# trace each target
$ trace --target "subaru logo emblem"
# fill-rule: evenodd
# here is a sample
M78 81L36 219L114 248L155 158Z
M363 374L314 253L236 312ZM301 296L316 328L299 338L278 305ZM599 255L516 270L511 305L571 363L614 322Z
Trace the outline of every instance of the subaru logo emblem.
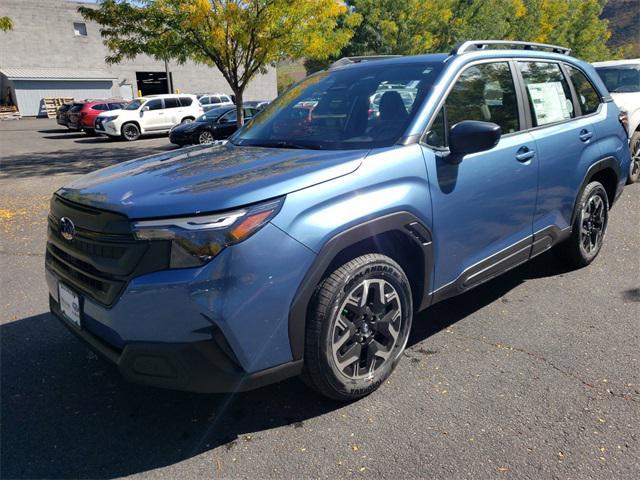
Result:
M59 225L59 231L61 235L65 240L70 241L72 240L76 233L75 226L71 219L67 217L61 217Z

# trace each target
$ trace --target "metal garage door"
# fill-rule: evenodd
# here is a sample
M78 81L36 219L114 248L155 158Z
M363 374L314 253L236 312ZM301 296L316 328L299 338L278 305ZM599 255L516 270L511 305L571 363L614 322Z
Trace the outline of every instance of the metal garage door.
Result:
M112 88L113 82L110 80L90 80L76 81L54 80L14 80L15 96L18 107L22 116L35 116L46 115L42 99L46 97L72 97L76 99L95 98L108 98L112 97Z

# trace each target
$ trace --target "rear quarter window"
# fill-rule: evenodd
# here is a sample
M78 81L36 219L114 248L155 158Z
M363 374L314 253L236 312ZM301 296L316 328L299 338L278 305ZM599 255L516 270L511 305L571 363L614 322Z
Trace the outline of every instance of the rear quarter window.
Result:
M192 104L193 100L192 98L188 97L179 97L179 101L182 107L190 106Z
M108 110L108 106L105 104L97 104L91 107L92 110L104 111Z
M567 65L567 67L571 81L573 84L578 98L578 102L581 108L582 115L587 115L596 112L601 102L600 96L596 91L591 83L583 72L571 66Z
M164 98L165 108L178 108L180 107L180 103L178 99L178 98Z

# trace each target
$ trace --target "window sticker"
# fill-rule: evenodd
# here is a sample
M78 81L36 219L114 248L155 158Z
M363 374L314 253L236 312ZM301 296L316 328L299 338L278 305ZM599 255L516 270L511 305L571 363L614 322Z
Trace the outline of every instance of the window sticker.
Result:
M544 83L532 83L527 86L531 99L538 126L565 120L571 118L572 106L565 96L564 90L561 82L546 82Z

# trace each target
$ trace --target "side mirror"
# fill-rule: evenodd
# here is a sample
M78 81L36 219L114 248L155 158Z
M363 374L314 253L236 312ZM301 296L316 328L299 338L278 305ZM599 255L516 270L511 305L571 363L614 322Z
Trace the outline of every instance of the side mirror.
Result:
M454 125L449 131L449 148L453 159L457 159L458 164L464 155L485 151L492 149L497 145L501 137L501 127L494 123L481 121L465 120Z
M145 112L150 110L151 109L147 106L143 106L141 110L141 112Z

